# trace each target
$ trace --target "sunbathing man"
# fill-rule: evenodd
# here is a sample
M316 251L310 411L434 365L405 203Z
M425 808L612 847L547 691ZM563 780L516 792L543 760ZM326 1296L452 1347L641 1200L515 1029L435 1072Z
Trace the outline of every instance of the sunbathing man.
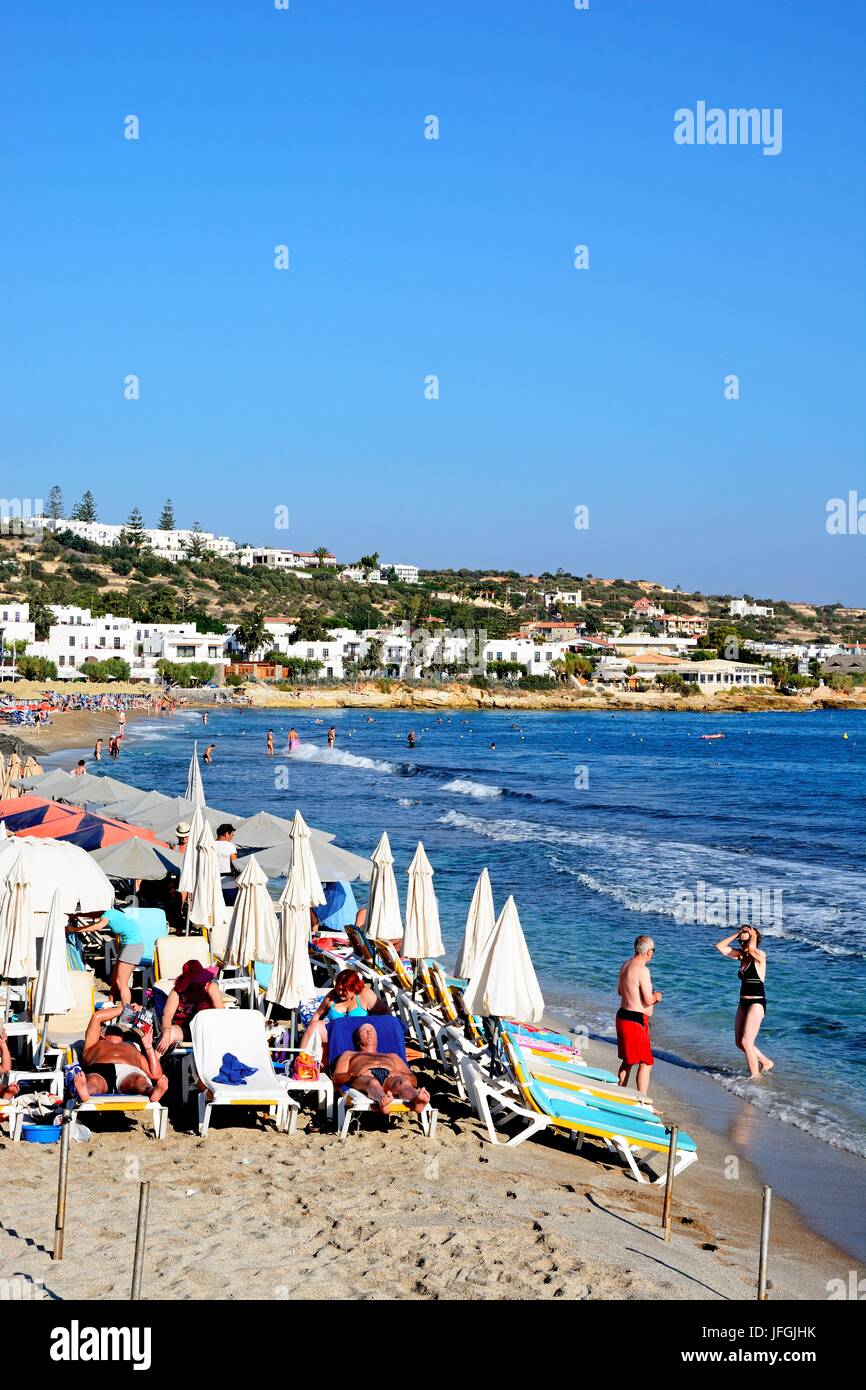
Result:
M333 1078L334 1086L350 1086L366 1094L384 1114L388 1114L394 1102L401 1102L417 1113L422 1112L430 1100L428 1090L415 1086L415 1078L406 1063L397 1053L379 1053L377 1032L372 1024L362 1024L353 1036L358 1051L344 1053L339 1059Z
M110 1092L145 1096L158 1102L167 1090L168 1082L153 1046L152 1030L148 1026L139 1034L132 1031L124 1032L116 1026L102 1029L122 1012L123 1004L95 1011L89 1022L82 1049L82 1064L80 1069L69 1069L67 1075L81 1102ZM132 1040L140 1040L140 1047Z

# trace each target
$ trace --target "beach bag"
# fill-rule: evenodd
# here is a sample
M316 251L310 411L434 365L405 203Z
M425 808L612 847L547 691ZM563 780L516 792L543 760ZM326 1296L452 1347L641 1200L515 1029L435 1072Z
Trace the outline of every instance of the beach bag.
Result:
M321 1063L307 1052L300 1052L296 1057L291 1070L292 1079L300 1081L318 1081L320 1077Z

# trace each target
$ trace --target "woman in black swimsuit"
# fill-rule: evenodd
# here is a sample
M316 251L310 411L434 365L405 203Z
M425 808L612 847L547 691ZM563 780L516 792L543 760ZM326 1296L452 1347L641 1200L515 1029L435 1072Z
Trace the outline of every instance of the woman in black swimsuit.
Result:
M755 1078L773 1069L774 1063L756 1047L758 1033L766 1014L767 1003L765 986L766 966L766 953L760 949L761 933L756 929L744 924L732 935L716 944L716 948L724 957L739 960L740 999L735 1022L735 1043L745 1054L751 1078ZM736 940L737 946L731 946Z

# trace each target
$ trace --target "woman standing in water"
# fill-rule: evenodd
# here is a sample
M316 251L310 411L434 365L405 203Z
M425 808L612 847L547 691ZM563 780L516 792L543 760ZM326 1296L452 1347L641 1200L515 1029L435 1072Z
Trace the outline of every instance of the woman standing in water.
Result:
M774 1067L773 1061L760 1052L756 1045L758 1034L766 1014L767 1003L765 986L766 970L766 952L760 949L761 933L756 929L744 924L732 935L717 943L715 948L725 957L739 961L740 999L735 1021L735 1043L745 1054L751 1078L756 1078ZM731 946L736 940L737 946Z

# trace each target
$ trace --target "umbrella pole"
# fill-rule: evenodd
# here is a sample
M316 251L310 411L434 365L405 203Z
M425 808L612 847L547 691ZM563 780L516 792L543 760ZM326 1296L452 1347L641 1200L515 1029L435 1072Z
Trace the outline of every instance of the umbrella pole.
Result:
M294 1051L297 1045L297 1008L294 1008L291 1012L291 1022L290 1045L292 1051Z

